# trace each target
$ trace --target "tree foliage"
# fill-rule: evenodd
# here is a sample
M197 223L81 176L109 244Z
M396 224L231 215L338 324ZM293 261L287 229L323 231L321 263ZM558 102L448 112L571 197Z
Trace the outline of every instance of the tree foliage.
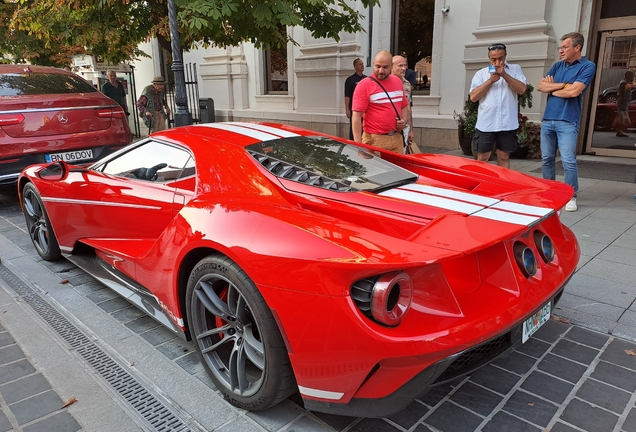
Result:
M0 56L6 53L19 60L27 59L35 63L68 63L71 55L81 53L97 56L114 63L145 55L137 49L139 44L154 36L165 49L170 50L170 37L167 0L0 0L0 22L4 25L0 32ZM293 40L286 28L290 26L303 26L315 37L330 37L338 41L340 32L363 32L360 22L362 14L350 6L346 0L175 0L178 16L181 47L187 50L197 45L226 47L249 41L260 47L282 46ZM377 4L378 0L360 0L365 7Z

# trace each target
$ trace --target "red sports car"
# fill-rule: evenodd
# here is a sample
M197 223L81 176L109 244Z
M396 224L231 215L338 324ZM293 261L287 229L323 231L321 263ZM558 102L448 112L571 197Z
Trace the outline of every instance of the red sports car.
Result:
M580 257L576 236L559 220L559 211L574 194L569 186L464 158L427 154L408 156L367 148L349 141L285 125L241 123L216 123L165 130L123 149L89 167L71 166L62 161L28 167L19 178L20 199L33 243L44 260L65 256L184 338L195 340L202 362L217 387L234 405L251 410L266 409L299 390L307 409L352 416L384 416L398 410L433 387L473 372L527 340L549 317Z
M115 102L98 91L88 82L73 73L51 67L19 65L0 65L0 183L14 183L23 169L31 164L61 160L76 163L93 162L130 143L131 135L124 111Z

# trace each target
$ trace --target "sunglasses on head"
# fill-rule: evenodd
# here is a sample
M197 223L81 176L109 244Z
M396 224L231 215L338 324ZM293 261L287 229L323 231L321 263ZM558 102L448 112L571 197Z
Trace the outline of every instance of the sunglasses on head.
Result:
M506 50L506 46L504 44L498 43L499 44L494 44L488 47L488 51L497 50Z

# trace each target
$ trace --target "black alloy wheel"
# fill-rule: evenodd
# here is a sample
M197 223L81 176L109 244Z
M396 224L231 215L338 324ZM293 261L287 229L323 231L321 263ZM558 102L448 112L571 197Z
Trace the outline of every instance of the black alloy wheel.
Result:
M273 316L258 289L236 263L221 255L211 255L199 262L193 270L189 279L186 296L189 331L194 341L204 367L217 387L233 405L250 410L263 410L275 405L297 390L287 351Z
M61 256L61 252L57 240L50 223L49 219L38 191L32 183L27 183L24 187L22 193L22 199L23 209L27 227L30 237L37 252L44 260L51 261L58 260Z

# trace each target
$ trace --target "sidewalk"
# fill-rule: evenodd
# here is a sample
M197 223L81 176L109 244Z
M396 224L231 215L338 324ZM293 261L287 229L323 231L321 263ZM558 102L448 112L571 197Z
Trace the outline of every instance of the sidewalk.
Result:
M581 178L577 213L561 213L562 221L576 233L582 250L581 262L553 314L554 318L516 352L460 382L438 388L395 415L384 419L363 419L306 412L294 397L265 412L251 413L231 407L221 397L203 371L192 344L183 341L66 261L48 263L39 259L30 242L17 202L0 203L0 431L88 431L185 430L300 432L366 431L393 432L545 431L556 432L636 432L636 355L636 321L636 209L634 184ZM539 160L512 160L512 168L538 177ZM62 409L63 404L74 397L78 401ZM604 158L581 156L598 162Z

